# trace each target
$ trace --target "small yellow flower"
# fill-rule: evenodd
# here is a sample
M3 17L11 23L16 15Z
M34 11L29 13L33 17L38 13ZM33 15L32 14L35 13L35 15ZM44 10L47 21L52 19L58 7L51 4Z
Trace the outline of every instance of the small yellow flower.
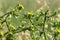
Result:
M58 30L57 31L60 35L60 30Z
M10 32L8 33L12 35L14 33Z
M15 26L11 25L11 28L15 30L16 29Z
M20 3L18 8L19 10L24 9L24 6L21 4Z
M0 32L0 35L3 36L4 36L3 32Z
M27 12L28 15L32 15L32 12Z

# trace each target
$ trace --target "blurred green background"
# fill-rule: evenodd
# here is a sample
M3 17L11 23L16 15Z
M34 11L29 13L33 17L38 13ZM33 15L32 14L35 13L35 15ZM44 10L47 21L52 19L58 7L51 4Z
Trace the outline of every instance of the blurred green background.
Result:
M25 6L25 10L27 10L31 11L31 10L35 11L40 8L44 8L45 9L50 8L48 9L54 10L60 7L60 0L0 0L0 8L4 9L3 12L9 11L7 10L10 9L12 6L12 8L16 6L17 2L18 1L19 1Z

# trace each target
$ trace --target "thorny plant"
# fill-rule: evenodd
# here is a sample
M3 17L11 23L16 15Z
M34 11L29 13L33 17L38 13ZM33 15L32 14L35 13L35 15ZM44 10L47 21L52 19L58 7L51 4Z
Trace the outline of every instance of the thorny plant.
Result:
M18 28L15 27L15 26L10 24L10 20L8 20L9 16L12 15L13 16L16 17L16 16L19 16L20 13L17 13L17 12L20 12L23 11L24 7L23 5L19 4L15 7L16 8L11 10L12 10L3 15L3 16L0 16L0 30L2 30L2 28L4 24L5 23L8 29L8 32L4 33L3 32L0 32L0 40L2 40L3 37L6 37L6 40L15 40L15 38L14 38L14 34L19 33L19 32L26 31L27 30L30 31L31 37L33 40L40 40L40 38L41 36L44 36L44 39L43 40L49 40L47 39L47 35L48 34L46 30L50 30L45 28L45 25L48 24L48 28L50 28L50 25L55 28L56 30L52 31L51 34L52 34L52 38L51 39L53 38L53 40L57 40L57 38L56 37L60 34L60 30L59 29L57 30L56 28L59 28L60 25L59 25L60 21L59 22L55 22L54 20L51 20L52 17L55 17L58 13L57 11L55 11L51 15L48 15L49 14L49 10L48 10L44 12L44 11L41 11L35 15L36 14L30 11L26 13L24 13L22 18L28 20L30 23L29 27L24 27L26 25L22 24L22 25L18 26ZM36 35L36 34L33 34L38 31L38 34ZM36 22L35 24L34 22ZM37 15L39 15L37 16ZM51 24L51 23L53 23ZM28 24L28 23L27 23ZM51 30L51 29L50 29ZM38 36L37 36L38 35Z

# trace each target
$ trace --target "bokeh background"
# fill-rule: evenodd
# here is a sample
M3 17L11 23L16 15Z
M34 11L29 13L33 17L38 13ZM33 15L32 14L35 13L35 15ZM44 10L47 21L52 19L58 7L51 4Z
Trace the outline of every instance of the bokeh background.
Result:
M6 11L4 12L8 11L8 8L9 10L12 6L12 8L16 6L17 2L18 1L19 1L25 6L25 10L31 10L35 11L40 8L44 8L45 9L50 8L48 9L54 10L60 7L60 0L0 0L0 9L1 7L3 11ZM3 9L4 9L5 10L3 10Z

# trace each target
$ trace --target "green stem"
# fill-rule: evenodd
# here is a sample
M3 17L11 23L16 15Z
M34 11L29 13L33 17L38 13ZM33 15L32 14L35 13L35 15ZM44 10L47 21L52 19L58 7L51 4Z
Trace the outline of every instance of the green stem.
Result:
M29 26L28 28L25 28L21 30L16 30L12 33L14 34L27 30L31 31L29 30L31 30ZM6 36L9 32L6 32L4 35Z
M45 28L45 25L46 17L45 15L43 27L43 31L45 39L46 40Z
M46 16L48 11L48 9L45 13L44 17L43 28L43 32L45 40L46 40L45 28L45 24L47 16Z
M2 18L7 15L11 14L12 10L11 12L9 12L5 14L2 16L0 16L0 18Z
M37 26L36 28L35 26L33 22L32 22L30 18L28 18L32 25L38 30Z
M5 22L9 31L10 31L9 26L6 20L7 20L8 16L12 13L7 14L7 15L5 19Z
M55 13L49 16L47 16L48 18L56 15L56 12L53 12Z

